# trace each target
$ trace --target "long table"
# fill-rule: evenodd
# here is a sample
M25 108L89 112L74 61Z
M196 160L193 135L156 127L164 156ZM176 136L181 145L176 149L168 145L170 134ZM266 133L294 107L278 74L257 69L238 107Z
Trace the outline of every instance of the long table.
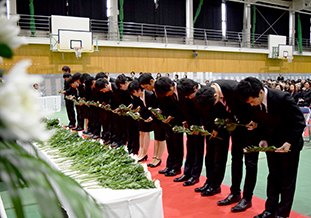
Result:
M163 213L162 196L162 188L158 186L158 187L154 189L147 189L133 190L129 189L123 190L115 190L104 188L98 188L94 189L90 188L84 188L98 203L102 205L103 217L116 218L160 218L164 217ZM52 156L50 156L47 152L42 150L36 146L32 147L30 144L18 142L28 153L36 156L36 151L40 158L47 162L51 166L58 170L63 171L59 165ZM64 207L67 211L69 217L75 217L71 211L67 210L66 203L64 203Z

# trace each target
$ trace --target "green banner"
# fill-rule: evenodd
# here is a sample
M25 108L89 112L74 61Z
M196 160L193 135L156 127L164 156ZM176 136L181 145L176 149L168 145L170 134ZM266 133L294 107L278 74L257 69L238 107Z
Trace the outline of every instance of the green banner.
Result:
M30 23L31 37L35 37L36 28L35 24L34 13L34 7L33 0L30 0L29 8L30 12Z
M203 1L205 0L200 0L200 2L195 15L193 22L193 27L200 13L202 5L203 5Z
M253 15L252 30L252 34L251 41L252 47L254 47L255 37L256 20L256 9L255 5L252 5Z
M120 40L121 42L123 38L123 31L124 25L123 27L124 13L123 8L124 2L123 0L119 0L119 18L120 22L119 26Z
M302 28L301 24L300 15L301 14L297 13L297 29L298 41L299 53L302 54Z

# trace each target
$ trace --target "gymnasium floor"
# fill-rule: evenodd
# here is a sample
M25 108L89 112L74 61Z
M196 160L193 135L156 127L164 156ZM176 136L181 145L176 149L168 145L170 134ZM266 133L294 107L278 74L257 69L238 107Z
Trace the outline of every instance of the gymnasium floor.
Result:
M306 142L300 156L300 162L297 181L295 197L294 202L292 209L293 210L301 214L311 217L311 172L310 174L311 166L311 142ZM256 188L255 187L254 195L259 198L264 199L266 198L266 178L268 171L265 154L260 152L260 155L258 165L258 172ZM35 218L40 217L36 203L36 202L30 192L26 189L27 190L23 190L24 202L26 213L26 217L31 218ZM0 182L0 194L4 204L8 218L16 217L13 210L12 205L8 197L7 193ZM225 185L230 186L231 170L231 158L230 160L231 155L229 151L229 153L225 177L223 183ZM62 108L61 112L55 113L49 116L52 118L60 118L63 125L67 124L68 120L66 114L65 108ZM203 169L201 174L205 176L205 169ZM165 210L165 218L169 217ZM164 164L162 164L160 169L164 167Z

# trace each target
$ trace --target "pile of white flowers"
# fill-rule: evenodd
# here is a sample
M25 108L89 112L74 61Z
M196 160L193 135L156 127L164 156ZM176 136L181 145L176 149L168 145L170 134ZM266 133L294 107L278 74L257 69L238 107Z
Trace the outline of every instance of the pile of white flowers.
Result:
M44 117L38 101L40 96L31 89L32 84L38 82L41 78L29 76L27 73L27 69L31 64L31 60L22 60L13 67L9 72L4 84L0 86L0 139L13 140L19 139L25 141L33 139L36 140L48 140L50 135L45 129L45 125L39 121ZM0 1L0 44L5 44L11 49L15 49L26 43L25 42L25 38L18 37L20 29L16 24L20 16L12 16L8 19L5 13L6 10L4 6L5 1Z

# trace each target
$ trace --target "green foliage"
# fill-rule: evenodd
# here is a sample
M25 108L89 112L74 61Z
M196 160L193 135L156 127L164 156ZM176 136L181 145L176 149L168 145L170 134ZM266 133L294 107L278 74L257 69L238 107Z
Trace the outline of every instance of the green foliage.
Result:
M229 131L233 131L239 126L244 126L245 128L245 125L243 124L234 123L224 119L217 118L215 119L215 123L218 127L222 127L225 128Z
M163 121L165 121L167 118L156 110L157 109L153 109L152 107L149 107L148 110L150 110L158 120ZM169 127L170 126L172 125L168 123Z
M273 152L277 150L278 149L274 146L264 147L264 148L257 146L249 146L244 149L246 153L255 152ZM282 151L287 151L287 150L279 150ZM291 150L288 150L288 152L289 151Z
M19 218L24 218L25 216L22 206L20 188L28 187L34 195L38 203L42 217L63 217L59 201L60 197L70 203L72 211L74 212L77 217L85 218L86 217L100 217L102 212L97 204L86 194L78 183L56 170L55 170L42 160L27 153L24 149L14 142L4 140L0 140L0 164L1 180L7 189L15 209L16 216Z
M3 43L0 43L0 56L7 58L12 58L13 54L12 49L11 51L10 47Z
M78 133L62 129L57 129L57 131L45 145L41 145L42 149L50 150L48 154L57 156L59 163L64 163L70 161L72 164L68 170L73 173L72 177L80 180L82 185L92 181L96 181L100 187L115 189L144 189L155 188L154 183L146 178L142 165L139 163L135 163L134 159L131 158L123 147L116 149L109 149L107 145L102 145L97 141L91 141L83 139L77 135Z
M181 126L174 126L172 130L176 133L176 132L179 133L185 133L189 135L193 135L193 134L205 136L211 136L212 134L206 130L204 130L201 126L193 125L191 130L187 128L185 128ZM221 140L223 139L219 137L215 137L217 138ZM211 137L210 138L211 140Z

